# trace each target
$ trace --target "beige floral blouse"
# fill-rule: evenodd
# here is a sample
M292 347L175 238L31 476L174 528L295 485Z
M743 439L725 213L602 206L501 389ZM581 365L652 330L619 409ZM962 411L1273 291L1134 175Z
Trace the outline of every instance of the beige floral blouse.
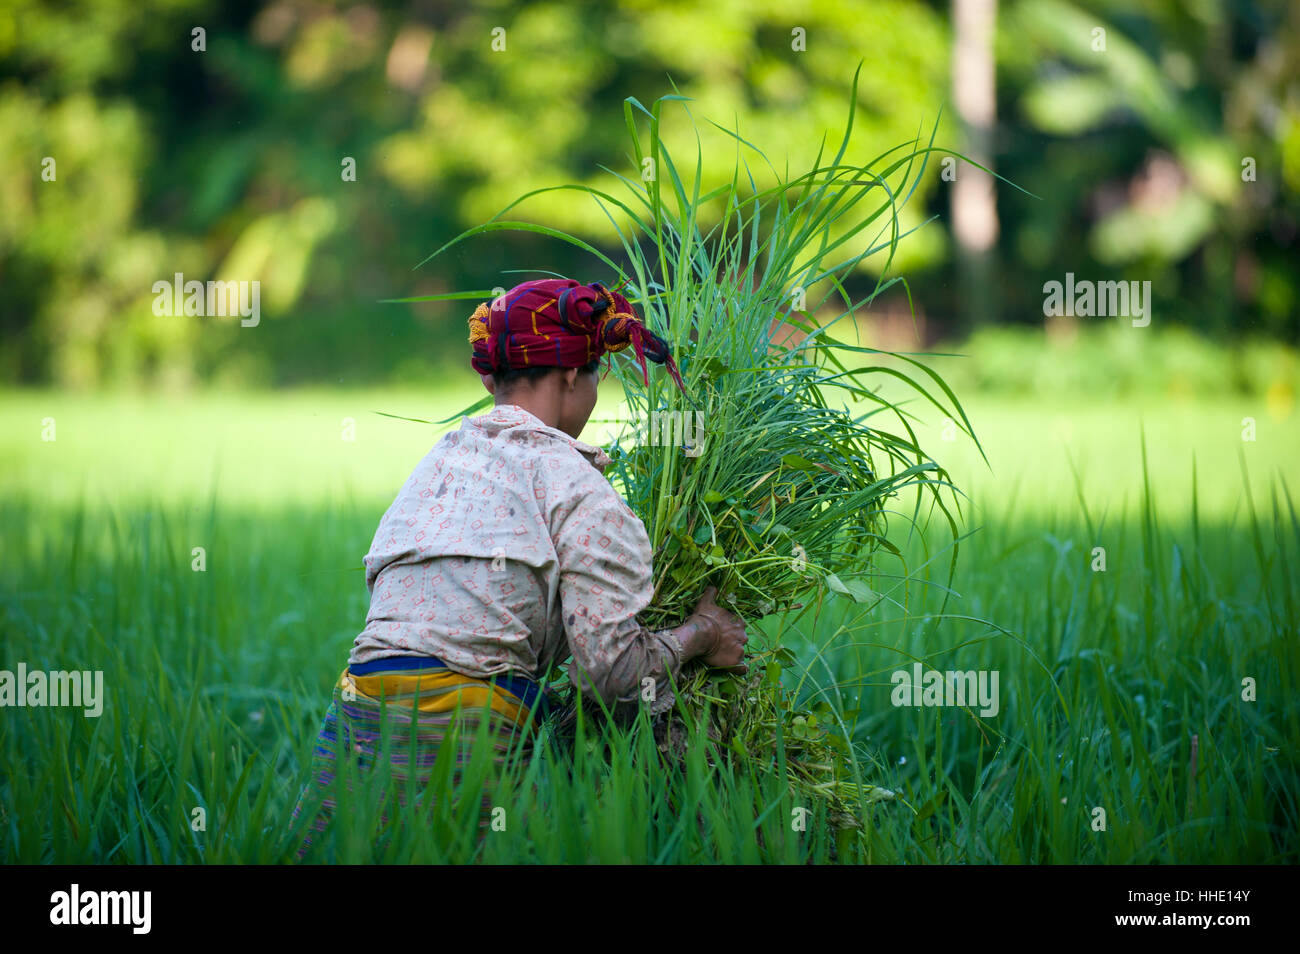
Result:
M587 693L597 692L607 705L648 705L652 715L668 708L674 700L667 680L680 672L684 648L671 630L648 631L636 618L652 599L652 552L646 528L602 473L611 460L602 450L551 427L518 405L500 404L442 437L415 469L380 522L364 564L371 601L365 627L356 638L349 662L355 665L393 656L433 655L461 674L480 677L509 673L539 679L552 664L568 663L569 677Z

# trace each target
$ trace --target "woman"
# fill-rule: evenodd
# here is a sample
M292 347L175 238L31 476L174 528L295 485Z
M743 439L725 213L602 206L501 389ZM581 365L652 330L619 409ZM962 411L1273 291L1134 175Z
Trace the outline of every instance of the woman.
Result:
M396 714L398 727L417 723L412 753L409 732L394 733L390 757L395 782L412 775L422 791L441 742L468 736L485 720L500 763L512 743L528 744L538 715L540 675L565 660L574 687L620 714L645 704L653 716L673 705L670 683L689 659L743 673L745 623L714 603L715 588L707 590L692 616L679 627L650 632L635 619L653 597L651 549L646 528L602 474L611 458L578 439L595 405L600 357L633 346L647 381L644 357L665 364L678 386L683 387L667 343L644 327L625 298L599 284L552 279L523 282L469 318L473 365L496 405L443 437L415 469L380 522L365 563L370 610L338 683L313 755L316 815L299 857L337 808L331 795L336 743L373 760L384 714ZM305 790L293 814L297 821L309 796Z

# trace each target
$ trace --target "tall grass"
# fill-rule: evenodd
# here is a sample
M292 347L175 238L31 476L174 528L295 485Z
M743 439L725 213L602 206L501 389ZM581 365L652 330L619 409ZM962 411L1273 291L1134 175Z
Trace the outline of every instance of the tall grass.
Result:
M1300 623L1300 524L1289 489L1281 481L1231 519L1174 507L1175 489L1153 483L1128 506L1097 507L1098 486L1081 487L1074 510L1027 522L1004 500L973 501L984 528L966 541L954 597L925 587L908 610L834 601L778 633L771 618L754 625L758 650L778 638L795 656L781 680L800 708L825 701L846 724L866 782L897 791L899 800L874 806L859 837L838 844L823 807L793 797L778 775L710 761L695 743L678 769L645 772L656 756L650 732L587 725L571 752L549 742L500 794L507 830L478 835L476 813L451 807L475 804L476 790L450 792L442 821L425 827L410 818L398 837L387 837L370 811L345 812L317 858L344 861L680 862L1259 863L1300 861L1300 653L1293 637ZM57 708L0 710L0 862L289 862L296 845L287 828L332 685L365 611L365 589L350 567L366 546L381 504L244 513L229 507L70 509L13 493L0 506L0 668L103 669L107 694L101 718ZM1002 711L993 719L955 709L893 708L889 673L916 658L929 667L1000 670ZM208 543L208 571L190 570L194 541ZM1108 570L1092 572L1090 549L1107 546ZM797 808L813 810L805 831L791 830ZM206 809L206 830L192 830L196 807ZM1258 686L1254 702L1241 698L1247 676ZM1106 810L1106 830L1093 830L1094 809Z

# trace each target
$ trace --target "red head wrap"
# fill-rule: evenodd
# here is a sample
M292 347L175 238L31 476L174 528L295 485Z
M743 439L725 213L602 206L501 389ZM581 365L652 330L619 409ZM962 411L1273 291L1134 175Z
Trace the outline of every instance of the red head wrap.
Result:
M481 303L468 320L470 342L473 346L472 366L481 374L528 367L547 366L566 368L580 367L608 352L617 352L633 345L645 382L649 386L645 357L665 365L682 392L687 394L667 342L646 328L626 298L596 282L586 285L567 279L549 279L523 282L490 303Z

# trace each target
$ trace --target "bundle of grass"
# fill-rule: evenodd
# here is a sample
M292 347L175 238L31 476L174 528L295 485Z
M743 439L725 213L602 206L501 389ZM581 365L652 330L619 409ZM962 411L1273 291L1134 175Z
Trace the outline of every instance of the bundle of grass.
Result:
M904 384L973 438L967 416L942 378L909 355L876 364L880 351L834 339L830 328L903 279L887 276L900 238L899 210L923 173L932 144L906 143L862 165L843 161L852 131L857 74L844 139L834 159L791 179L768 166L774 183L760 189L744 161L749 189L741 190L741 147L762 153L734 133L737 160L732 180L701 195L702 154L689 193L659 133L662 103L685 98L665 95L648 112L632 97L624 103L640 179L617 176L634 196L629 203L587 186L560 186L590 193L614 224L625 248L626 269L580 240L540 225L495 220L461 234L437 253L480 231L520 229L559 237L600 257L620 279L618 286L673 348L689 397L655 377L646 382L632 362L611 362L627 397L626 425L610 446L609 478L646 525L654 549L655 597L641 618L649 628L673 627L690 614L707 585L718 587L719 603L749 621L775 618L778 634L744 678L694 668L682 675L675 711L655 728L664 757L680 759L691 722L716 742L719 755L786 771L795 797L820 799L841 824L855 826L869 802L889 795L864 783L847 724L828 703L801 711L781 685L781 669L796 661L778 636L829 592L869 607L881 599L879 556L886 554L902 563L901 551L887 538L887 518L898 515L914 527L927 500L956 533L954 491L945 471L920 448L905 408L868 384L886 378ZM852 303L842 281L873 254L887 254L879 279L864 300ZM817 288L840 293L847 307L835 320L819 327L808 299ZM647 148L637 134L634 109L650 117ZM866 404L862 414L831 405L832 396ZM890 509L906 492L916 497L909 512ZM435 298L482 297L476 292ZM671 182L672 207L662 193Z

